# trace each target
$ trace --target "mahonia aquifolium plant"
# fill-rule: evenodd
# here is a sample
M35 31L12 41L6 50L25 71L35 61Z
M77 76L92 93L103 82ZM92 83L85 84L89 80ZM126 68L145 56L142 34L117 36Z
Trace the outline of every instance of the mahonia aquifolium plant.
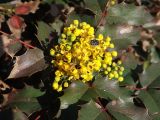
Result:
M50 55L53 56L53 60L51 62L57 70L55 72L55 79L53 83L53 88L59 92L62 91L63 88L68 87L71 82L75 80L80 80L85 83L86 82L92 81L93 78L95 73L98 72L102 74L104 74L110 79L116 79L119 81L123 81L124 78L122 77L124 69L125 68L121 66L122 62L119 60L116 62L114 62L114 58L117 57L117 51L111 49L115 47L113 43L111 43L111 39L108 35L105 39L102 34L99 34L96 38L94 28L85 22L79 23L79 21L78 20L74 20L72 24L71 23L69 27L65 27L63 32L61 35L60 39L60 43L50 50Z

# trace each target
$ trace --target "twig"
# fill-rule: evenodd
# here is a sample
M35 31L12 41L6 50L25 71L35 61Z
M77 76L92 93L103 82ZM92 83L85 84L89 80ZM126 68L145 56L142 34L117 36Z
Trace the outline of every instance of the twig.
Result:
M31 45L26 43L26 42L19 40L21 39L15 39L25 46L29 47L30 48L34 49L35 47Z
M27 42L22 41L19 39L15 39L15 41L17 41L24 45L25 46L29 47L30 48L34 49L35 47L31 45L26 43ZM9 36L11 35L7 33L0 30L0 34L1 33L7 36Z
M9 36L9 34L4 32L0 30L0 33L5 34L7 36Z
M103 106L99 98L97 98L96 101L102 108L103 113L104 112L108 110L107 109L103 107Z
M103 106L99 98L97 98L96 100L96 104L97 102L101 107L102 112L106 112L107 114L107 110L108 111L106 107L103 107ZM108 115L110 114L106 115L107 119L109 116L109 120L112 120L110 116Z
M148 87L139 88L132 86L124 86L124 87L129 89L132 90L146 90L147 88Z
M101 26L102 23L104 19L107 15L108 4L109 6L108 2L107 2L104 9L98 22L97 21L96 29L100 26Z

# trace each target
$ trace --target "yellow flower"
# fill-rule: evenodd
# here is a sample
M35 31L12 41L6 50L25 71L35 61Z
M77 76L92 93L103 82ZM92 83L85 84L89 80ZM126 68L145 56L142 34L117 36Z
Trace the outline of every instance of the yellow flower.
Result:
M55 50L53 49L50 50L50 55L53 56L55 55Z
M81 34L81 30L77 29L75 29L74 34L75 36L79 36Z
M79 23L79 21L77 20L75 20L73 21L74 25L78 25Z
M117 51L112 51L112 55L113 57L117 57Z
M53 85L52 85L55 90L57 90L59 86L58 83L59 82L53 82Z
M120 67L120 71L124 72L122 71L124 71L124 67Z
M111 0L111 5L115 5L116 4L116 0Z
M112 43L111 42L111 38L108 36L106 37L101 34L97 36L95 36L95 32L94 28L85 22L80 23L78 20L74 20L72 24L71 23L69 27L65 27L63 33L61 34L60 39L59 45L57 45L53 48L50 51L51 56L53 56L53 60L51 62L56 69L55 74L55 80L53 83L53 88L59 92L63 90L63 88L69 87L69 83L67 81L71 82L75 80L80 80L85 83L92 80L94 76L94 73L99 72L99 74L103 74L107 76L110 79L116 78L119 81L123 81L124 78L122 77L124 69L125 68L121 66L122 62L119 60L118 62L114 62L115 59L118 55L117 51L109 49L114 48L114 44Z
M75 41L76 39L76 37L73 33L71 36L71 41Z
M108 36L107 35L106 41L109 42L111 41L111 38Z
M58 76L56 76L55 79L56 82L59 82L60 81L60 77Z
M114 44L112 42L109 47L112 48L114 48Z
M121 82L125 79L123 77L119 77L118 80L119 81Z
M55 73L56 76L61 76L61 73L58 69Z
M98 37L99 40L102 40L103 39L103 35L101 34L99 34Z
M59 86L58 90L56 91L61 92L62 90L62 86Z
M64 87L68 87L69 86L68 82L65 82L64 85Z
M61 38L64 39L66 38L66 35L65 34L61 34Z

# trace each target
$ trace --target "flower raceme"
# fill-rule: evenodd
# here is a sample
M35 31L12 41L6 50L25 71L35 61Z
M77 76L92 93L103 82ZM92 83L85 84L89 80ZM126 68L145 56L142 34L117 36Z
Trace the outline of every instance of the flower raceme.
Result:
M122 77L124 69L125 68L121 66L122 62L119 60L115 62L114 58L118 57L117 56L117 51L111 49L115 47L113 43L111 43L111 39L109 36L105 37L101 34L99 34L96 38L94 28L85 22L79 23L79 21L78 20L74 20L72 24L71 23L69 27L65 27L63 32L61 35L59 44L55 46L50 51L50 55L54 58L51 62L55 68L58 68L55 72L55 79L53 83L53 88L58 91L62 91L63 88L68 87L71 82L75 80L80 80L85 83L86 82L92 81L93 78L95 73L105 74L110 79L116 79L119 81L123 81L123 77Z

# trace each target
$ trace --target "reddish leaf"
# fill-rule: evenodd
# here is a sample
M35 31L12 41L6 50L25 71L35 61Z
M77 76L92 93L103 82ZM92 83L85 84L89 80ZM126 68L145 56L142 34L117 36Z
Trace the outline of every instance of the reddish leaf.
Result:
M18 16L15 15L13 16L9 19L8 24L12 27L16 29L21 29L22 26L24 22L22 18Z
M30 12L30 7L27 5L20 5L22 6L18 6L15 10L16 15L17 14L26 15Z
M24 22L23 18L22 18L18 16L15 15L11 17L7 22L10 29L13 34L16 38L20 38L21 36L22 31L23 33L25 26L26 28L26 24Z
M17 5L15 9L15 13L18 15L26 15L30 13L35 13L38 8L39 4L40 4L40 0L36 0L34 1L26 2L17 4Z

